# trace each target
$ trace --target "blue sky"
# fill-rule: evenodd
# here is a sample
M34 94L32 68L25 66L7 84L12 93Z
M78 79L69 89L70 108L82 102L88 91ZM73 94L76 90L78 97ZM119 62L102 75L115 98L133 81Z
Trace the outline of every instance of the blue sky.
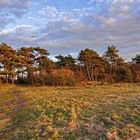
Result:
M38 45L47 49L48 49L51 55L66 54L71 54L76 55L80 50L85 48L89 48L93 49L97 51L101 54L103 54L108 45L112 45L116 46L120 51L121 56L122 56L128 60L132 57L135 57L136 54L140 53L140 0L0 0L0 42L5 42L16 48L27 46Z

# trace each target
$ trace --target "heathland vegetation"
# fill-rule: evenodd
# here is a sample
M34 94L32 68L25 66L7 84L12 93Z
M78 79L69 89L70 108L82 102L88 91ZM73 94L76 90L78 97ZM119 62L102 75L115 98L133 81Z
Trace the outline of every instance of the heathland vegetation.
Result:
M140 136L140 86L137 84L114 84L110 85L102 85L94 86L88 85L85 87L51 87L45 86L41 87L21 86L3 86L0 90L0 140L139 140Z
M44 85L61 86L73 86L79 83L86 81L98 81L103 84L106 83L117 83L140 82L140 55L138 55L132 59L132 62L125 62L125 60L119 56L117 48L113 46L109 46L103 55L104 56L100 56L96 51L89 49L81 50L77 58L70 55L65 56L59 55L55 57L56 61L49 59L49 52L45 49L37 46L35 47L22 47L16 50L5 43L1 43L0 46L0 83L24 84L40 86Z

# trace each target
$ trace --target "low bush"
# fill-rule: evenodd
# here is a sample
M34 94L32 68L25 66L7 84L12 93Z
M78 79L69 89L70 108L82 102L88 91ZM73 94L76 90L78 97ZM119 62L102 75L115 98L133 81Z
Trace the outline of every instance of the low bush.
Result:
M52 70L46 77L46 83L47 85L58 86L75 86L77 81L75 77L74 72L68 69L54 69L56 70Z

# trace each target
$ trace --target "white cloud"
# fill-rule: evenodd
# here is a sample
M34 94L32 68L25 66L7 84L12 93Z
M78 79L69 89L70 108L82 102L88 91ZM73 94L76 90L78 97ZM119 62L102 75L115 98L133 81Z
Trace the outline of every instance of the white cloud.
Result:
M30 8L32 4L32 0L0 0L0 28L5 26L10 23L11 20L12 24L16 19L16 18L20 18L21 17L27 12L28 8Z
M35 42L38 37L37 31L31 26L29 25L19 25L14 28L11 28L4 30L0 32L0 41L3 42L7 42L15 46L19 46L18 47L24 44L25 46L26 44L29 45L33 44L34 40Z
M0 7L2 8L6 8L6 7L10 8L14 8L14 7L19 9L20 8L29 8L31 6L32 2L31 0L0 0Z
M0 36L6 36L11 33L13 33L14 29L8 29L4 30L0 32Z
M125 5L121 7L121 11L125 13L127 13L130 9L131 8L127 5Z
M109 26L107 27L115 26L117 23L117 19L116 18L108 17L110 18L101 17L100 20L101 18L101 23L103 27Z
M48 6L46 7L41 9L41 10L38 12L44 16L51 17L55 17L60 14L56 8L52 6Z
M129 48L135 48L134 50L140 51L140 23L140 15L138 9L138 3L140 0L106 0L108 1L100 0L91 0L93 1L87 0L89 1L98 3L97 8L97 12L91 5L84 8L78 8L72 9L67 12L67 11L61 9L61 10L54 6L48 6L50 5L45 6L40 9L38 15L38 19L35 15L27 16L30 22L36 19L37 23L36 27L32 26L32 22L31 25L20 25L13 28L3 29L0 33L0 41L5 42L18 47L24 45L24 46L29 45L39 45L48 49L49 49L50 53L56 54L60 53L64 53L77 52L81 49L89 47L98 51L112 44L119 48L122 52L126 50L131 51ZM19 3L16 7L22 7L21 16L26 8L30 7L30 2L25 4ZM20 8L14 12L15 8L10 8L13 14L18 14ZM10 21L7 19L2 21L0 20L0 25ZM8 1L2 4L4 5L10 6L10 2L8 5Z
M57 7L52 6L48 6L46 7L41 9L39 12L40 15L47 18L49 21L59 20L65 18L67 15L65 12L59 11L55 8Z
M1 7L4 6L10 6L12 4L12 0L0 0L0 3Z

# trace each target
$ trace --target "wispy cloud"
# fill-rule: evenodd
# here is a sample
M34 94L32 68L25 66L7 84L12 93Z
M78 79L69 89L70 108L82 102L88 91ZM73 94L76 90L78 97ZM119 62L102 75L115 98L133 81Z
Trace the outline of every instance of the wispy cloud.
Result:
M125 51L130 55L126 56L127 60L130 56L132 50L132 56L140 51L140 6L140 0L88 0L70 1L68 6L68 1L62 0L59 2L55 0L43 2L27 0L22 1L8 0L0 0L0 24L2 28L0 32L0 42L7 42L17 47L22 45L34 45L36 44L49 49L51 54L64 53L75 53L81 49L88 47L96 50L102 53L105 48L106 47L111 44L115 45L119 48L122 55ZM76 5L78 2L78 6Z

